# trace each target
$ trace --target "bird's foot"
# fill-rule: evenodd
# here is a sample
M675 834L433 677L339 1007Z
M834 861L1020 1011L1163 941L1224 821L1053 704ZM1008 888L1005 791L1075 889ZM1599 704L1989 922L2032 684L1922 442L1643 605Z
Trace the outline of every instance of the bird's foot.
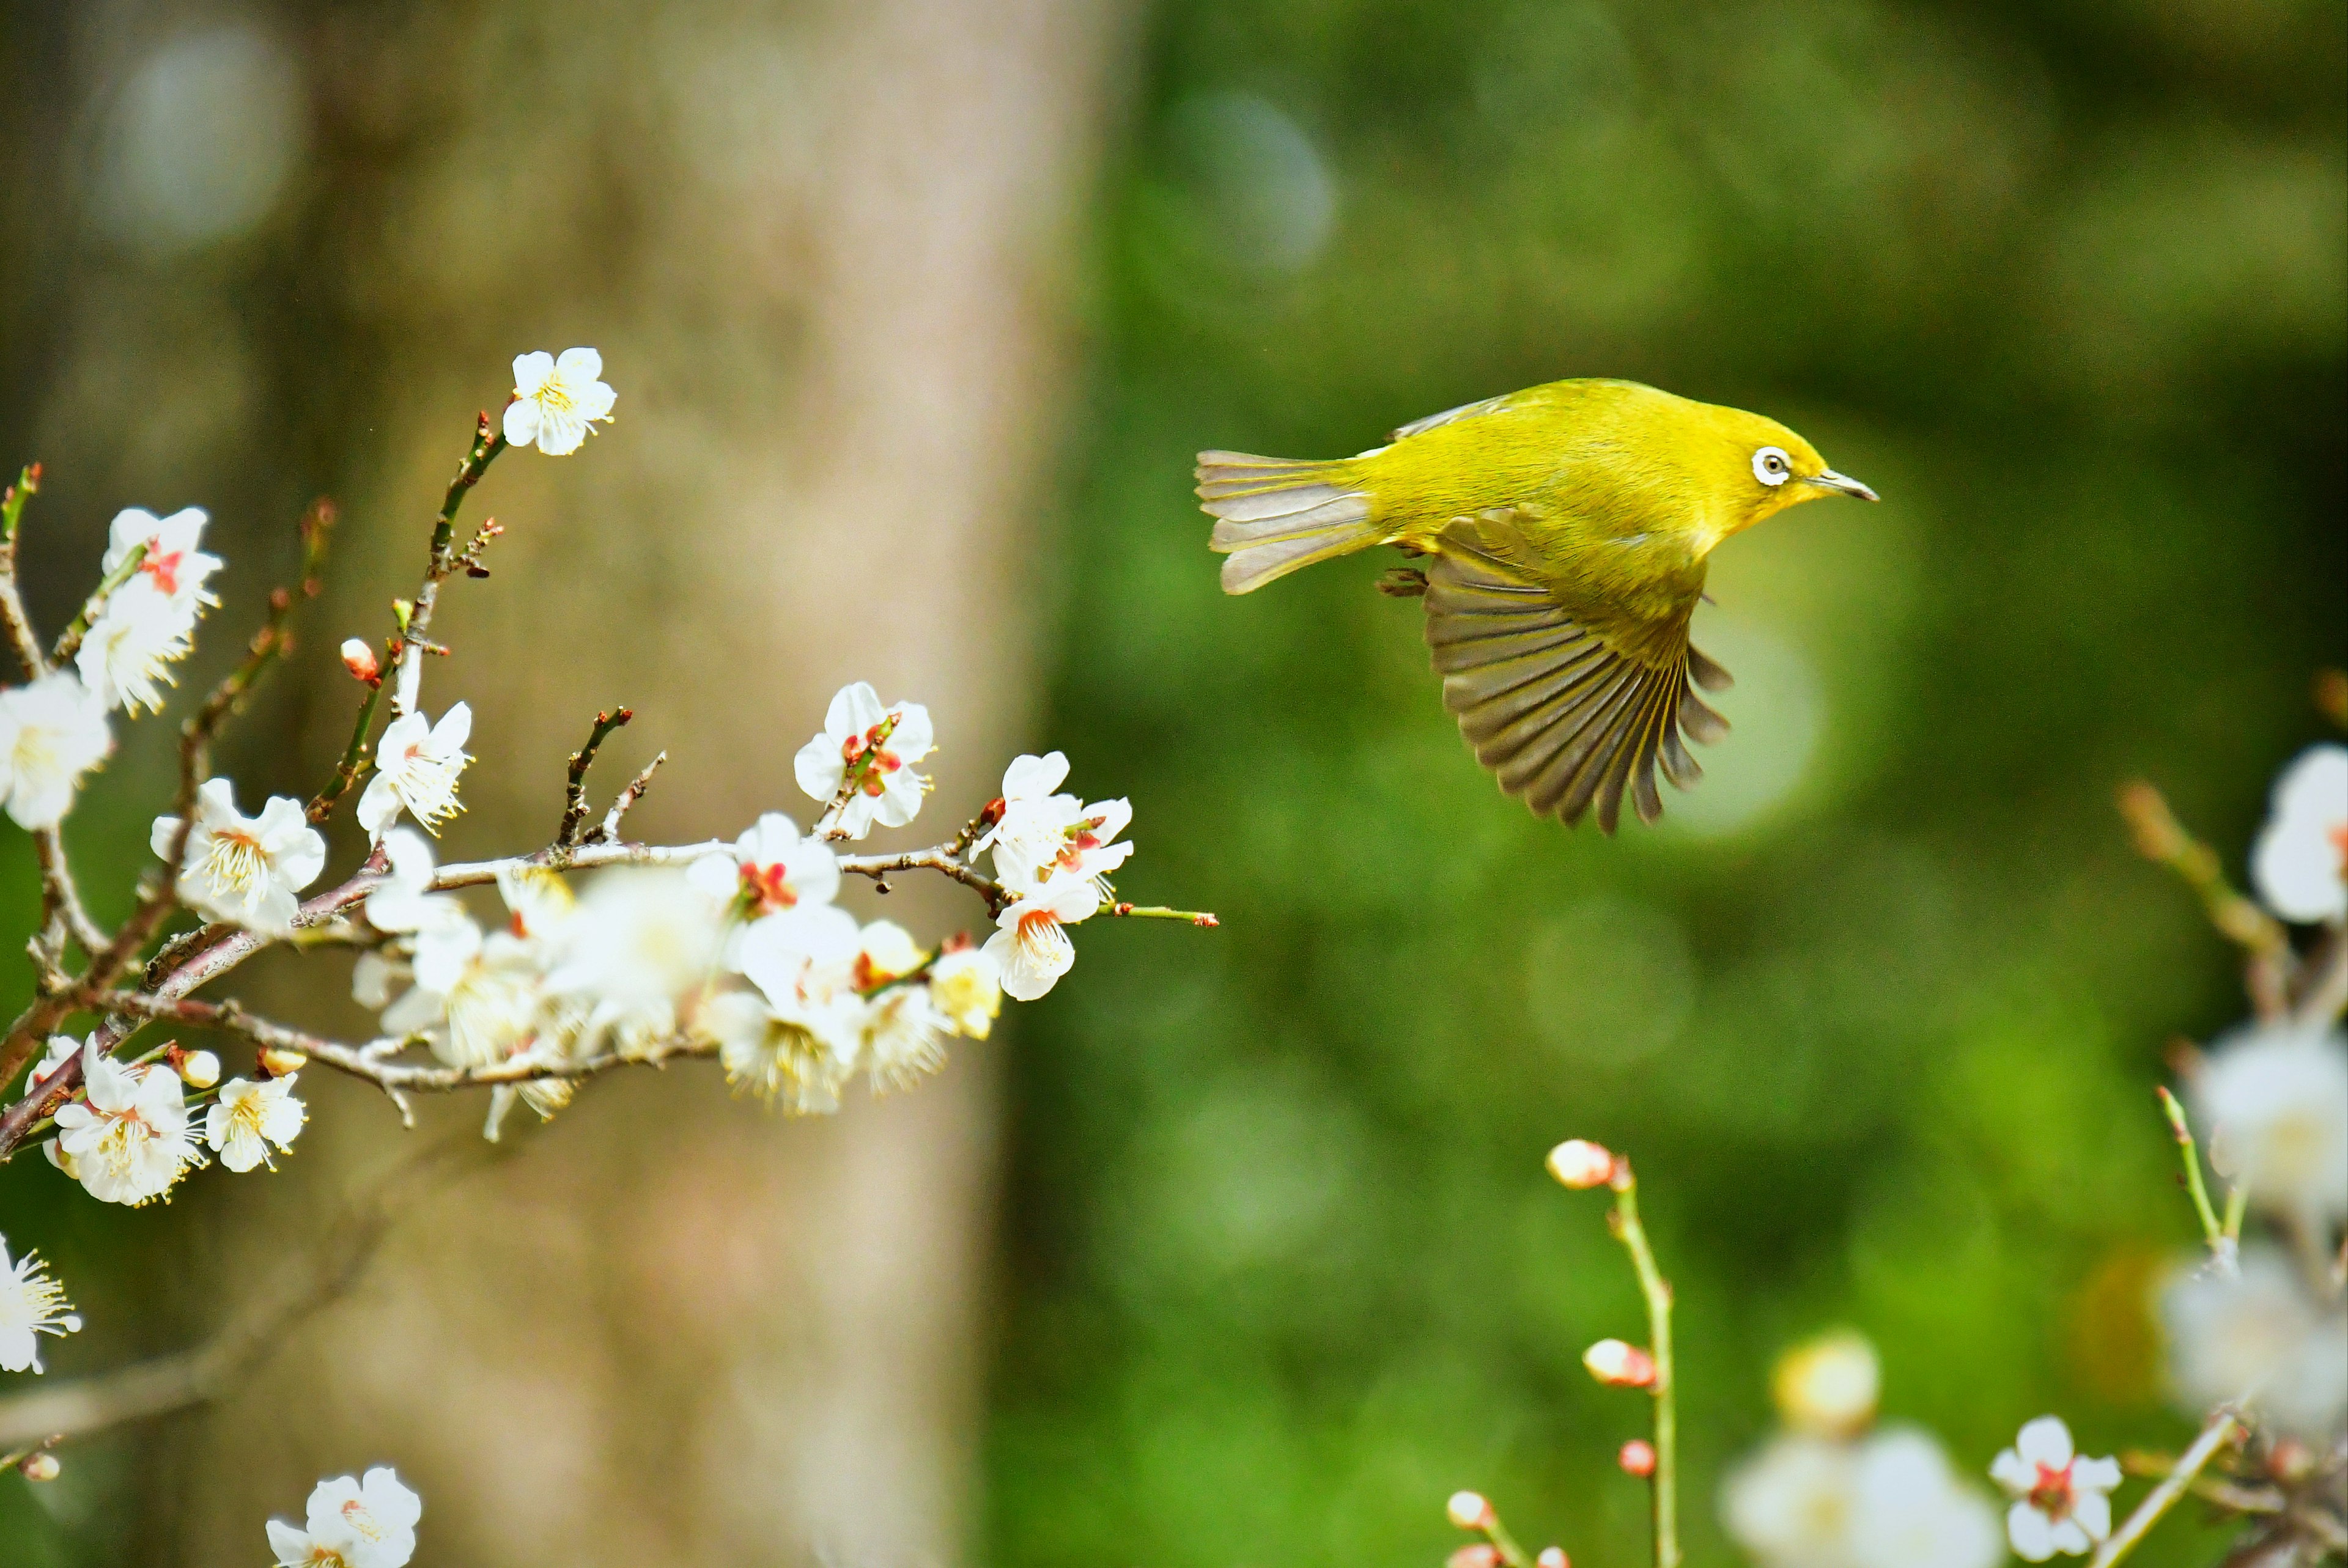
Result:
M1421 597L1427 591L1428 579L1425 571L1410 568L1395 568L1384 572L1375 583L1378 591L1387 596L1401 599Z

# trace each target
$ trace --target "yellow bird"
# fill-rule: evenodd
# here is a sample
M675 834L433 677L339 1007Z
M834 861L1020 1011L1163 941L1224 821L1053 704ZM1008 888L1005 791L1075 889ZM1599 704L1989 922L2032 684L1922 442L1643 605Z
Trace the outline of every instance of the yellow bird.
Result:
M1383 590L1425 597L1426 631L1447 704L1479 761L1535 812L1576 824L1594 805L1601 828L1613 832L1626 790L1643 821L1661 815L1655 766L1684 790L1702 774L1680 737L1715 742L1728 726L1691 688L1725 689L1729 673L1689 644L1689 620L1703 593L1709 554L1725 539L1793 505L1831 494L1877 499L1868 486L1831 469L1808 441L1774 420L1620 380L1565 380L1474 403L1402 425L1385 445L1344 460L1290 460L1215 451L1200 454L1197 495L1216 521L1210 548L1224 554L1223 589L1240 595L1311 563L1387 543L1434 559L1427 569L1388 573Z

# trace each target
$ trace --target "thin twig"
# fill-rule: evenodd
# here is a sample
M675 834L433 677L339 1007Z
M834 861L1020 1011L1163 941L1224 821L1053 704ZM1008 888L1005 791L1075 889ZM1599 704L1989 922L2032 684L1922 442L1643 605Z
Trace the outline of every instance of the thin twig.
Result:
M0 494L0 621L5 621L6 635L28 680L37 680L47 673L49 668L40 640L21 599L16 581L16 550L19 529L26 503L39 488L43 468L37 462L25 466L15 482Z
M388 679L379 675L368 687L356 715L352 731L332 779L308 804L304 814L313 824L324 821L354 785L367 762L373 723Z
M1220 924L1218 917L1211 912L1177 909L1161 906L1138 906L1124 902L1116 902L1107 907L1107 913L1116 917L1180 920L1200 927L1217 927Z
M96 618L101 613L108 600L138 571L144 562L149 548L144 541L133 547L112 570L107 573L61 634L49 654L52 664L60 667L73 661Z
M2156 1093L2179 1149L2184 1180L2213 1258L2220 1268L2230 1274L2237 1272L2236 1247L2230 1238L2239 1234L2239 1214L2234 1216L2232 1229L2221 1222L2209 1194L2196 1143L2184 1108L2167 1086L2156 1086Z
M602 825L592 832L599 842L618 842L623 816L645 794L655 772L666 762L668 754L664 749L654 755L615 798Z
M485 411L478 415L474 439L458 472L448 486L430 538L427 576L400 629L403 641L393 702L395 715L403 716L415 711L420 684L424 639L431 625L441 581L460 567L452 545L455 518L465 497L506 446L504 436Z
M2130 828L2139 854L2175 871L2200 898L2213 925L2245 951L2247 984L2259 1018L2271 1022L2285 1012L2293 958L2287 933L2273 917L2231 886L2219 855L2179 825L2162 794L2149 783L2133 780L2120 789L2117 804Z
M585 744L569 759L565 805L554 841L557 845L571 845L579 842L582 826L590 811L584 781L599 750L610 734L627 724L634 715L625 705L597 712Z
M1673 1291L1658 1268L1638 1211L1636 1180L1627 1157L1618 1160L1612 1183L1617 1198L1609 1225L1631 1254L1649 1317L1652 1355L1656 1371L1653 1386L1655 1466L1652 1479L1654 1563L1657 1568L1678 1568L1682 1560L1676 1528L1676 1423L1671 1320Z
M2233 1406L2226 1406L2214 1412L2199 1436L2160 1485L2146 1496L2125 1522L2102 1543L2087 1568L2109 1568L2127 1556L2171 1506L2187 1494L2196 1478L2226 1442L2245 1429Z

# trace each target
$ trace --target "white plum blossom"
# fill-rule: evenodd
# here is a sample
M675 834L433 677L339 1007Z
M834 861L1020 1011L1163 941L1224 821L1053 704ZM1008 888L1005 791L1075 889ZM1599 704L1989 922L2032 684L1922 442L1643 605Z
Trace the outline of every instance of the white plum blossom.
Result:
M514 392L501 420L506 443L520 448L533 445L549 456L567 456L581 447L595 423L610 421L616 394L600 379L602 366L598 350L573 346L558 358L541 350L520 355L513 361Z
M973 1039L985 1039L1000 1009L1003 991L1001 968L994 958L983 950L968 946L946 949L931 966L928 984L932 1004L956 1032Z
M109 527L108 545L100 562L101 576L111 576L127 561L132 550L145 545L146 552L130 581L146 583L185 615L191 626L201 610L219 602L207 589L208 579L223 565L220 558L202 552L198 547L208 518L202 508L186 507L160 519L143 508L131 507L118 512Z
M1134 850L1132 844L1112 842L1131 822L1131 804L1123 799L1086 804L1074 794L1055 793L1069 771L1066 756L1056 751L1042 757L1024 756L1014 759L1004 777L1003 815L978 845L992 850L998 878L1015 894L1054 876L1104 877L1122 866Z
M239 1077L221 1086L207 1114L205 1136L209 1147L221 1155L221 1163L231 1172L242 1173L263 1164L273 1169L269 1145L287 1153L307 1121L304 1104L293 1091L298 1076L297 1072L254 1081Z
M780 813L766 813L737 839L732 852L705 856L686 868L691 886L745 921L754 925L775 921L831 927L835 941L842 930L853 932L853 918L832 905L840 882L836 856L822 840L801 836L793 819ZM743 927L729 932L726 964L738 972Z
M2311 1225L2348 1215L2348 1041L2337 1029L2285 1023L2247 1026L2217 1041L2189 1088L2197 1117L2209 1132L2211 1160L2226 1173L2245 1184L2252 1204Z
M717 1044L720 1062L732 1087L797 1114L825 1114L838 1110L839 1091L854 1070L861 1042L860 1029L862 1004L850 989L818 984L802 990L795 987L775 999L765 989L727 991L714 997L701 1009L697 1027Z
M376 773L358 803L357 816L372 839L379 840L404 810L430 834L462 809L457 795L459 776L471 757L462 748L469 737L471 716L469 704L460 702L451 706L435 724L419 712L407 713L388 724L376 749Z
M420 1499L387 1466L366 1470L363 1479L345 1476L320 1481L308 1499L305 1529L272 1519L267 1525L268 1540L281 1568L406 1568L416 1549L416 1528L422 1511Z
M368 894L363 907L368 922L386 933L410 935L469 923L460 902L451 895L431 891L436 867L428 841L412 830L403 827L391 830L381 839L388 867L383 881Z
M2287 768L2275 784L2268 818L2252 849L2252 879L2267 907L2281 918L2294 922L2339 924L2348 914L2348 748L2335 743L2309 747Z
M1722 1491L1722 1521L1729 1536L1764 1568L1809 1568L1815 1564L1851 1568L1847 1546L1854 1503L1856 1465L1848 1444L1790 1434L1774 1440L1728 1472Z
M43 1372L39 1353L39 1336L60 1336L79 1330L82 1324L59 1284L48 1275L36 1254L29 1250L12 1262L5 1236L0 1236L0 1368L14 1372Z
M1008 905L997 917L998 931L987 941L983 951L997 964L1004 993L1025 1002L1044 996L1075 965L1075 947L1065 927L1097 914L1101 903L1097 884L1086 878L1065 877L1050 880Z
M173 683L168 668L191 653L197 610L174 600L141 573L111 592L75 654L75 664L87 687L108 708L123 708L134 716L144 711L160 711L164 702L163 689Z
M1853 1568L1990 1568L2004 1560L1996 1511L1991 1501L1958 1477L1937 1441L1920 1430L1896 1428L1874 1433L1858 1447L1848 1542Z
M951 1027L948 1020L936 1009L925 986L896 986L866 1001L861 1019L862 1054L874 1092L907 1089L942 1070L948 1059L944 1042Z
M2014 1553L2031 1562L2044 1562L2058 1553L2084 1556L2110 1533L2109 1492L2121 1482L2122 1471L2114 1459L2089 1459L2076 1455L2068 1428L2059 1417L2048 1414L2024 1425L2013 1446L1999 1453L1989 1472L2014 1501L2007 1515L2007 1533Z
M2277 1247L2254 1244L2242 1249L2233 1274L2207 1268L2199 1257L2179 1262L2159 1288L2158 1309L2166 1342L2169 1381L2180 1405L2195 1415L2250 1391L2250 1402L2261 1417L2284 1431L2320 1445L2335 1437L2348 1415L2348 1312L2337 1299L2321 1303L2302 1273Z
M325 862L325 840L308 822L302 804L289 797L271 796L257 818L246 818L236 808L232 781L214 777L201 786L182 856L177 891L183 901L209 917L269 934L289 932L299 907L298 893L316 879ZM179 816L156 817L150 830L150 850L169 861L182 824Z
M549 992L578 1009L576 1049L608 1049L624 1055L638 1054L676 1034L690 1004L717 974L725 943L717 912L681 870L670 868L620 868L604 871L587 886L573 914L564 920L547 983Z
M58 671L23 686L0 690L0 794L9 816L27 831L53 827L64 817L81 776L108 757L113 746L105 704L74 672Z
M139 1205L166 1194L190 1163L199 1158L178 1075L161 1063L128 1068L89 1046L83 1050L85 1099L60 1106L55 1116L60 1156L91 1195L104 1202Z
M825 835L861 840L875 825L901 826L913 820L931 781L910 766L934 750L932 726L926 707L904 702L884 707L871 684L860 681L839 690L828 706L824 732L809 740L795 756L795 777L805 794L827 806L847 791L836 816L829 815L816 825Z

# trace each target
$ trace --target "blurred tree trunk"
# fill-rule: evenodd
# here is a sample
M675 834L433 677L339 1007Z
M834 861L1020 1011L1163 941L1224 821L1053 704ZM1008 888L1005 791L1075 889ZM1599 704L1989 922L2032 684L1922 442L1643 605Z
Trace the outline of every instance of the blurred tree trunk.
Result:
M789 764L836 686L855 677L931 704L942 743L928 829L985 800L1031 713L1034 509L1066 377L1074 247L1121 28L1115 9L1062 0L652 6L530 4L313 8L281 35L318 110L294 216L243 245L284 247L296 264L103 275L81 288L46 429L61 436L134 411L90 385L89 355L138 361L129 329L178 298L244 343L242 413L211 460L236 468L300 453L342 482L346 553L310 636L310 681L273 712L303 726L300 761L253 754L243 794L299 786L339 749L352 692L319 672L334 640L381 631L388 596L413 589L427 518L479 405L501 403L513 354L592 343L619 392L618 422L575 457L504 456L468 509L505 522L490 581L454 584L438 627L458 652L427 671L426 709L472 702L477 757L448 853L479 855L543 842L558 815L561 764L596 708L625 702L639 714L594 781L604 796L656 747L672 758L632 825L648 836L732 835L763 808L809 817ZM316 1476L392 1461L426 1498L422 1562L515 1564L944 1563L961 1555L979 1388L979 1320L994 1167L992 1046L964 1047L942 1081L819 1122L787 1122L732 1099L705 1067L603 1081L547 1129L509 1122L521 1155L450 1187L397 1233L354 1298L299 1331L248 1391L169 1433L159 1553L208 1564L252 1556L268 1514L295 1514ZM425 1131L405 1135L381 1101L306 1073L316 1120L286 1173L196 1202L219 1237L206 1254L230 1280L249 1276L415 1141L477 1123L480 1103L425 1107ZM96 102L160 23L74 44ZM904 888L889 911L916 929L983 920L974 904ZM314 1008L343 975L332 959L273 976L276 998ZM171 480L149 505L198 499L170 449L108 473Z

